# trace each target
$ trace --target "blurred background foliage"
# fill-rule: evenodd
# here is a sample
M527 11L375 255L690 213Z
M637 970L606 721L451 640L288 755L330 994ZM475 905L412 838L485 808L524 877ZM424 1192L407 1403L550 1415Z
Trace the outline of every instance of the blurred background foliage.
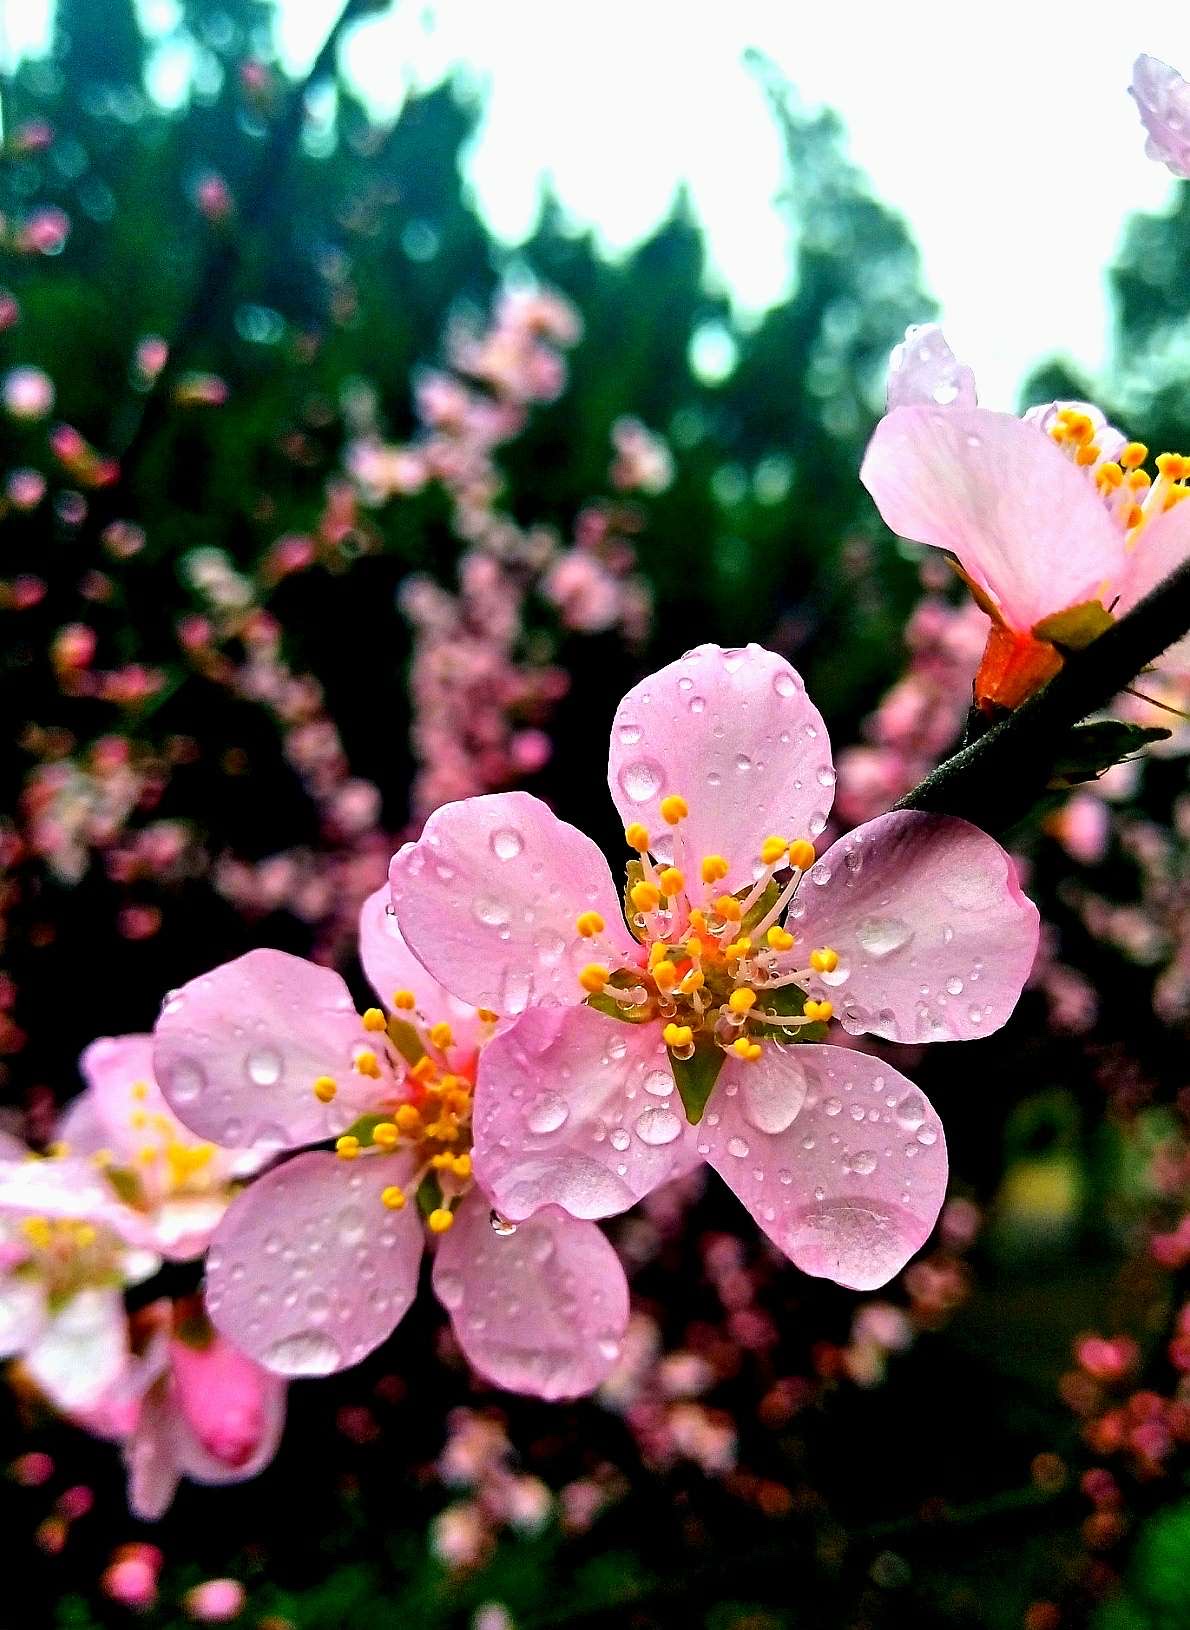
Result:
M45 149L5 149L0 209L10 221L56 205L72 223L60 254L7 255L2 270L22 319L0 337L0 364L43 367L57 385L56 414L122 467L114 488L96 487L81 525L48 506L3 514L4 576L40 573L50 592L7 624L0 659L6 712L20 744L4 756L3 807L12 809L51 728L82 744L114 729L151 746L190 737L204 750L171 777L158 813L197 823L209 851L258 858L313 839L310 808L260 711L177 664L176 620L196 607L182 557L210 543L253 570L281 535L315 531L342 463L352 390L366 383L388 438L413 434L412 378L435 361L451 316L485 309L502 279L532 278L572 299L584 322L566 388L501 455L510 513L570 535L583 500L606 487L611 426L630 413L670 441L676 477L648 503L633 543L658 608L646 646L569 635L555 655L572 682L552 721L554 758L529 784L616 849L603 787L606 724L618 695L642 672L703 640L774 643L799 666L841 746L904 668L904 625L921 592L916 559L881 528L855 474L881 403L886 358L908 324L933 315L910 233L850 164L839 119L806 109L759 59L755 76L786 141L791 295L747 327L707 283L701 234L684 199L638 249L613 263L545 197L535 232L513 251L495 242L468 197L458 166L481 110L460 83L413 93L392 127L378 127L325 57L304 87L288 84L270 62L269 7L258 0L183 0L180 25L195 54L191 97L167 113L144 92L145 45L131 0L60 0L50 56L21 63L3 90L7 133L44 119L55 134ZM1173 1117L1185 1082L1184 1035L1151 1013L1153 969L1095 941L1069 900L1067 859L1046 836L1031 844L1035 885L1071 959L1105 997L1090 1035L1054 1034L1035 993L1001 1036L914 1068L947 1120L958 1192L989 1210L971 1299L869 1391L833 1381L785 1418L763 1406L778 1378L822 1372L821 1347L845 1341L855 1298L774 1266L754 1238L743 1245L778 1333L776 1345L742 1354L714 1400L732 1418L751 1477L786 1491L771 1507L689 1464L645 1469L621 1418L592 1402L565 1408L499 1400L521 1463L553 1487L609 1461L624 1473L617 1499L587 1532L504 1536L481 1567L452 1571L427 1547L427 1525L445 1498L430 1471L468 1377L440 1353L433 1314L423 1305L385 1352L337 1381L296 1387L281 1456L258 1482L212 1493L187 1488L153 1539L166 1551L169 1588L146 1624L183 1624L169 1603L205 1574L231 1571L251 1585L250 1624L455 1627L495 1600L526 1630L561 1624L705 1625L710 1630L825 1630L829 1626L1056 1626L1091 1614L1078 1426L1057 1390L1080 1330L1129 1329L1159 1371L1171 1284L1121 1269L1146 1201L1136 1128L1108 1111L1123 1074L1145 1115ZM72 886L40 875L15 903L8 952L27 1044L8 1070L11 1102L73 1093L77 1052L96 1034L148 1027L163 990L256 942L307 950L309 929L287 911L247 922L198 877L173 879L163 931L142 941L117 934L112 881L96 866ZM409 634L394 597L412 570L451 584L460 547L439 491L371 511L360 558L286 577L270 599L294 667L319 675L355 770L380 785L388 831L404 829L410 776ZM1171 215L1131 221L1114 272L1116 331L1103 406L1136 436L1176 448L1190 414L1186 290L1190 191ZM60 1557L31 1546L40 1496L12 1483L0 1495L13 1565L0 1622L80 1629L125 1620L94 1586L113 1544L136 1536L110 1449L39 1418L36 1437L101 1496ZM1100 1630L1190 1626L1190 1532L1182 1469L1138 1487L1119 1592L1099 1614ZM166 688L131 708L63 695L47 653L115 517L133 517L147 539L88 618L118 658L167 670ZM730 1206L711 1193L633 1285L672 1343L717 1316L694 1241L733 1228ZM5 422L5 465L44 465L45 426ZM1176 758L1146 774L1150 814L1165 820L1185 777ZM129 363L146 334L167 337L171 356L156 385L132 377ZM1057 361L1030 383L1025 399L1088 393ZM175 389L198 374L227 383L220 406ZM1112 855L1116 896L1135 890L1127 856ZM227 209L195 204L211 176L225 186ZM5 1434L17 1445L28 1431L5 1401ZM1069 1599L1061 1622L1027 1614ZM378 1431L344 1432L363 1410Z

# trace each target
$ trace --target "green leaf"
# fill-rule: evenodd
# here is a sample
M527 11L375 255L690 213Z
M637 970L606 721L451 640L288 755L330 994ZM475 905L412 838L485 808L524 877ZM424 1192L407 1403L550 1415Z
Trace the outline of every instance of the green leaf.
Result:
M406 1020L394 1016L389 1018L387 1026L389 1037L403 1058L411 1065L416 1065L425 1054L425 1049L420 1036L414 1025Z
M1051 790L1062 790L1092 779L1096 779L1112 766L1130 757L1152 742L1169 738L1171 731L1160 727L1144 727L1115 720L1102 720L1074 726L1055 761L1049 785Z
M1064 650L1082 650L1113 625L1115 619L1103 606L1099 600L1091 600L1068 608L1041 620L1031 629L1034 638L1048 642Z
M679 1060L670 1053L670 1061L676 1085L683 1104L688 1122L693 1125L699 1123L726 1056L722 1049L715 1045L696 1047L695 1053L688 1060Z

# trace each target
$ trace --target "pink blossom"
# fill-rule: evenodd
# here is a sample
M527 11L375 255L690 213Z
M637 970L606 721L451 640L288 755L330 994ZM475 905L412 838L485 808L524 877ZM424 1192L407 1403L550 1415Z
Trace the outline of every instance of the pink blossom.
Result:
M35 420L43 417L52 410L55 394L53 382L42 369L28 366L12 369L6 374L0 387L5 408L11 417L24 420Z
M1172 453L1158 456L1156 480L1143 467L1148 449L1128 441L1089 403L1052 403L1032 409L1022 419L970 405L938 406L930 370L944 341L934 335L929 362L910 365L895 355L889 390L893 406L875 429L860 474L888 526L901 535L945 551L954 558L993 626L975 687L980 706L1015 706L1061 667L1060 646L1083 644L1101 630L1106 613L1124 615L1190 554L1190 511L1181 502L1189 495L1190 461ZM1190 675L1190 636L1158 658L1159 669L1178 676Z
M1136 102L1147 136L1145 149L1147 156L1163 164L1176 178L1190 178L1190 87L1176 70L1154 57L1142 53L1135 61L1129 93Z
M391 863L393 897L404 942L460 998L520 1019L482 1053L476 1098L474 1168L500 1211L518 1223L554 1206L584 1219L611 1216L705 1157L779 1247L807 1270L864 1290L884 1283L928 1237L945 1193L946 1149L935 1114L911 1082L871 1055L816 1043L837 999L844 1029L904 1042L962 1039L995 1031L1011 1014L1036 950L1039 920L1002 848L967 822L912 813L887 814L842 839L819 861L810 840L825 828L835 779L825 725L786 660L756 646L729 652L708 644L646 679L626 695L613 722L608 782L631 849L632 923L625 924L608 864L590 839L522 792L476 798L441 808ZM698 1130L675 1109L675 1073Z
M101 1578L102 1590L113 1600L135 1611L148 1611L156 1604L158 1571L143 1555L121 1556L107 1568Z
M627 1317L627 1288L620 1263L599 1229L554 1209L518 1229L489 1219L491 1198L471 1173L471 1102L477 1052L496 1020L449 996L405 948L381 889L367 900L360 921L360 959L390 1018L378 1007L359 1016L339 975L278 951L257 950L194 981L168 999L156 1027L155 1072L175 1112L199 1135L242 1150L260 1142L286 1150L336 1137L336 1152L306 1152L268 1172L235 1200L215 1235L207 1261L207 1306L217 1328L251 1357L280 1374L324 1374L356 1363L390 1334L413 1300L424 1243L423 1203L435 1249L433 1283L465 1355L481 1374L500 1385L553 1398L578 1394L596 1387L614 1362Z
M229 1578L213 1578L193 1587L184 1596L185 1610L190 1617L202 1623L229 1623L242 1612L247 1602L247 1594L244 1587L239 1581Z

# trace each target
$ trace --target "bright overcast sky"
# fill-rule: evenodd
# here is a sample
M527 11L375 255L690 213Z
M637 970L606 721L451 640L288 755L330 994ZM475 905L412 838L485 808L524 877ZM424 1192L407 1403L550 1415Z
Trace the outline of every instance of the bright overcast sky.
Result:
M837 107L849 129L851 151L881 198L906 216L923 253L926 282L941 304L951 342L975 368L985 403L1008 406L1029 364L1056 350L1093 370L1101 359L1108 318L1103 277L1128 210L1161 208L1175 183L1143 154L1143 135L1126 88L1134 55L1143 49L1190 70L1190 9L1184 0L1136 0L1128 7L1008 0L986 7L955 0L842 0L832 5L774 0L440 0L432 7L400 0L390 14L359 26L347 49L348 70L379 114L395 113L410 84L428 84L450 65L463 62L488 93L487 114L468 169L485 214L497 233L514 242L530 229L545 172L573 217L595 223L608 246L620 249L650 230L684 178L708 232L715 273L747 311L780 296L787 272L786 240L772 201L781 176L778 143L761 94L741 62L750 45L770 55L810 103ZM297 69L310 59L342 0L280 0L280 43L286 63ZM46 0L2 0L13 45L43 35ZM154 22L167 21L171 0L141 0Z

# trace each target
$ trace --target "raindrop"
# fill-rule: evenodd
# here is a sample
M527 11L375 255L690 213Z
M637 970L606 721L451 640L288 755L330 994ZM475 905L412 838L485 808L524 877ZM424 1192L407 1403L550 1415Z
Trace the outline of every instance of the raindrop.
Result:
M963 981L957 977L951 977L946 982L946 989L949 994L953 996L957 996L961 994L964 988Z
M339 1214L339 1233L342 1243L346 1245L356 1245L365 1237L365 1219L362 1211L358 1206L350 1205L343 1208Z
M816 773L816 778L820 786L827 788L834 786L836 781L836 772L831 766L821 766Z
M654 760L640 759L631 762L620 769L618 780L625 795L632 803L643 804L656 796L664 784L664 771Z
M522 837L518 831L509 827L496 829L490 836L489 845L494 855L502 861L510 861L520 855L524 847Z
M830 1117L836 1117L842 1112L842 1104L840 1099L832 1097L826 1100L823 1105L823 1110L826 1115Z
M630 1135L624 1127L617 1127L611 1132L609 1140L613 1148L620 1152L626 1150L630 1145L631 1140Z
M795 695L797 688L796 681L791 673L786 670L781 670L775 674L772 682L774 692L779 696L785 698Z
M736 1158L746 1158L749 1152L749 1146L745 1140L737 1136L728 1140L727 1148L729 1153Z
M870 1175L875 1169L877 1164L877 1157L872 1151L860 1151L851 1157L849 1164L852 1172L862 1176Z
M618 736L621 743L626 746L632 746L639 742L642 735L642 731L639 725L625 723L618 728Z
M864 949L873 957L882 958L890 955L907 945L913 937L913 929L902 919L895 917L868 916L856 926L856 938Z
M695 696L690 699L688 705L689 711L694 714L701 714L705 709L706 704L705 699L701 696Z
M456 1310L462 1305L464 1290L462 1278L459 1274L447 1271L435 1275L434 1288L440 1302L450 1311Z
M909 1092L896 1107L896 1117L900 1126L907 1130L914 1130L923 1125L926 1117L926 1102L918 1092Z
M478 921L487 926L497 927L507 924L509 917L507 906L489 896L477 896L473 904L473 911Z
M656 1097L665 1097L671 1095L674 1089L674 1081L671 1073L665 1070L653 1070L646 1075L643 1083L645 1091Z
M676 1114L666 1107L659 1105L644 1111L637 1119L634 1130L641 1141L650 1146L661 1146L671 1143L681 1135L682 1123Z
M532 1133L542 1135L552 1133L560 1129L568 1119L569 1111L567 1106L561 1098L550 1094L546 1094L536 1098L526 1111L526 1123Z
M163 1082L175 1104L191 1104L200 1094L206 1086L206 1077L203 1068L197 1061L186 1059L178 1059L167 1072Z
M265 1366L279 1373L296 1376L327 1375L340 1364L342 1357L340 1349L332 1337L324 1330L304 1330L281 1338L270 1345L263 1354Z
M249 1078L255 1085L265 1087L273 1085L280 1079L283 1063L281 1056L274 1048L256 1048L248 1054L246 1061L246 1071Z

